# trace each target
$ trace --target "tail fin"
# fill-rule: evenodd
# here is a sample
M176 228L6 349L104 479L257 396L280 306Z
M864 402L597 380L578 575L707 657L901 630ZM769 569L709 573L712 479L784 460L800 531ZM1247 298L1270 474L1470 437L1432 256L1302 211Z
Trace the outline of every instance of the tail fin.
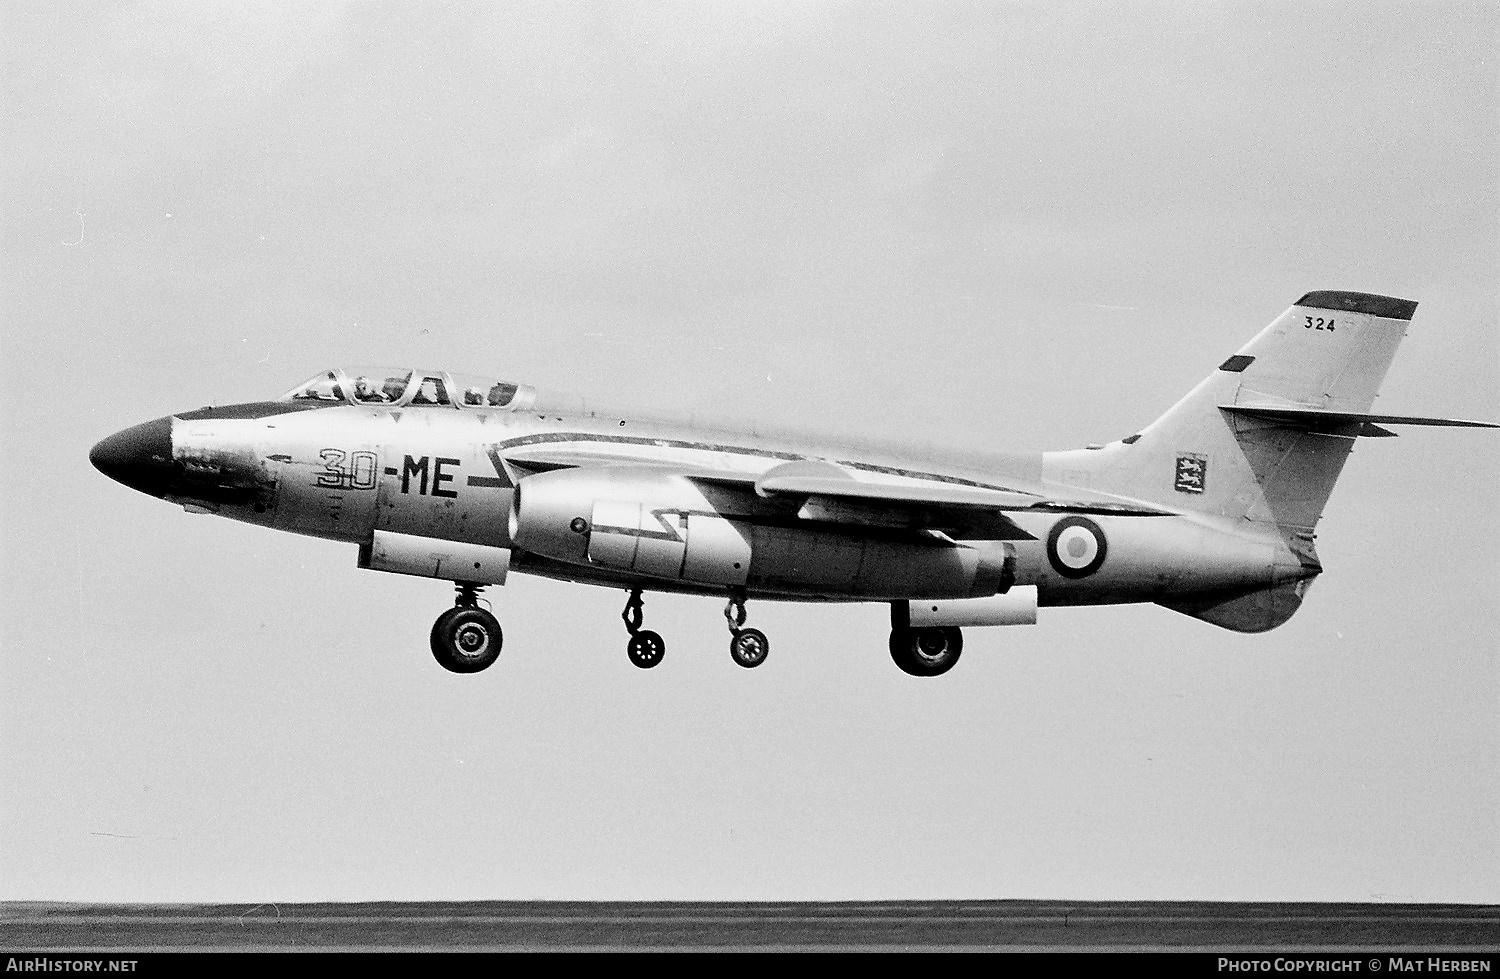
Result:
M1177 509L1276 525L1298 552L1315 563L1311 550L1312 532L1358 434L1391 434L1373 426L1373 420L1401 420L1368 413L1415 309L1415 302L1357 292L1309 292L1222 364L1170 410L1138 434L1098 449L1044 454L1047 480L1084 486Z
M1313 531L1357 436L1392 436L1381 425L1406 424L1497 428L1490 423L1369 413L1370 408L1414 312L1416 302L1369 294L1331 291L1307 293L1161 417L1139 433L1105 447L1042 454L1046 481L1087 487L1180 511L1194 511L1248 523L1281 538L1301 568L1279 584L1240 592L1175 595L1158 603L1231 630L1254 632L1274 628L1296 612L1311 578L1322 570L1313 546Z

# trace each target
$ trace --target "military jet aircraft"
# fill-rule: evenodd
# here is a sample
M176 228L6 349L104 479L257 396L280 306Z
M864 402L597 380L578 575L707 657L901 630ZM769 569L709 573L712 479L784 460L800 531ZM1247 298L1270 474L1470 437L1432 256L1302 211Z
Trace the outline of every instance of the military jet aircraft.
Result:
M478 596L513 571L625 589L629 660L644 669L663 661L665 641L642 624L644 591L725 596L733 662L758 667L770 649L765 634L744 624L750 599L881 603L890 607L890 655L913 676L943 675L961 656L963 627L1035 623L1039 607L1152 602L1227 629L1252 633L1272 629L1294 614L1321 568L1314 546L1314 528L1357 436L1392 436L1386 425L1498 426L1477 422L1369 413L1416 302L1356 292L1319 291L1304 295L1153 423L1113 443L1066 451L967 455L695 426L690 420L627 414L521 384L436 370L355 367L323 371L275 400L186 411L127 428L98 442L89 458L108 477L189 510L357 545L360 568L451 580L458 596L432 627L430 647L440 665L459 674L484 670L502 651L502 627Z

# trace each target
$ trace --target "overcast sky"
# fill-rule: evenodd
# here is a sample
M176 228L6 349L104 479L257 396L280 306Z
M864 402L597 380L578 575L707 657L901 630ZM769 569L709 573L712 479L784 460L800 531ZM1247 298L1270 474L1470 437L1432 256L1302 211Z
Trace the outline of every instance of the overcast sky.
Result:
M645 620L669 645L661 667L640 672L626 660L621 592L518 577L489 594L506 630L501 661L480 676L448 675L426 649L432 619L452 602L447 583L356 570L354 548L188 514L110 482L87 464L88 447L112 431L178 410L267 398L336 363L409 363L482 373L613 399L961 448L1061 449L1136 432L1307 290L1358 289L1421 301L1375 410L1500 419L1498 10L1492 3L203 3L74 4L15 2L0 7L0 354L7 390L0 426L0 899L271 901L454 898L987 898L1500 901L1500 435L1424 428L1358 445L1318 532L1325 572L1292 622L1260 637L1235 635L1160 608L1043 609L1037 627L967 631L964 661L942 679L910 679L889 661L885 607L750 604L773 649L755 672L733 666L718 600L648 596Z

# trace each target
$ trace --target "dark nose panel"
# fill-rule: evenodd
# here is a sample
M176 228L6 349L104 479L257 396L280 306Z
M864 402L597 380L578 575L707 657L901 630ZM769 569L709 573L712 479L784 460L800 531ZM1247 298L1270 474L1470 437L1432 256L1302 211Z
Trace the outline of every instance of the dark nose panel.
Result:
M133 489L158 497L166 495L175 476L172 463L171 417L164 417L125 429L106 438L94 446L90 453L90 462L103 474Z

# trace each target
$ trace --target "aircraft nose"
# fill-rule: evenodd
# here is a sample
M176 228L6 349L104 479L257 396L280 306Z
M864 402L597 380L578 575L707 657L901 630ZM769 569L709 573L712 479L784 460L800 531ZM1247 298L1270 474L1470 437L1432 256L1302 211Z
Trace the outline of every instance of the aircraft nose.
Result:
M174 477L172 458L171 417L167 416L133 426L111 435L97 443L90 452L90 462L103 474L135 490L157 497L166 495Z

